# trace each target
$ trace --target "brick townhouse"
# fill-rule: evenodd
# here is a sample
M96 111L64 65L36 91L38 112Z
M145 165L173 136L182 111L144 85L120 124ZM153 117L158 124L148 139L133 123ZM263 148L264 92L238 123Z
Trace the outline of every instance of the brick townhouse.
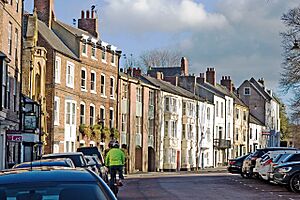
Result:
M43 47L47 50L46 91L46 96L48 117L47 124L48 131L47 144L45 147L45 153L56 152L64 152L75 151L77 146L97 146L102 145L103 148L109 137L116 127L117 105L117 85L119 62L121 52L115 47L101 40L98 31L98 19L94 11L82 11L81 17L78 21L78 28L63 23L55 18L54 13L54 0L35 0L35 7L37 11L38 19L39 36L38 45Z
M0 169L4 169L6 162L16 162L20 160L20 142L8 142L8 146L6 146L6 133L11 132L19 131L19 105L20 77L21 65L20 67L21 59L21 41L22 19L22 12L23 8L22 1L6 0L0 0L0 75L0 81L1 85L0 90L0 162Z

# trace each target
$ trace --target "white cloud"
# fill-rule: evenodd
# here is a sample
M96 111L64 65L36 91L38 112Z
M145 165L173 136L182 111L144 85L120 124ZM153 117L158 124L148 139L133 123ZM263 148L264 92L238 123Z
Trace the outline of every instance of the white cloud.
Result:
M105 26L113 32L119 30L127 31L133 33L158 32L169 32L194 31L204 29L219 29L227 25L227 20L223 15L215 13L209 13L205 10L204 5L192 0L112 0L114 1L106 0L106 7L104 11L104 17L105 19L104 24L118 24L118 26Z

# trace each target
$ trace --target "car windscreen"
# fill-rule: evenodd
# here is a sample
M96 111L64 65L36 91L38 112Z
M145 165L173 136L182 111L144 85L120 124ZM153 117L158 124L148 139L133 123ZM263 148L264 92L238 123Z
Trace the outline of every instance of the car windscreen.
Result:
M6 185L0 185L0 200L31 200L35 199L46 200L55 200L68 199L77 200L81 199L88 200L102 200L109 199L107 194L105 190L101 188L98 184L94 183L75 183L73 182L69 183L65 183L57 182L59 183L46 182L38 183L22 183Z
M86 163L84 159L83 161L83 157L79 155L46 155L48 156L43 156L43 158L70 158L73 162L76 168L77 167L86 167Z

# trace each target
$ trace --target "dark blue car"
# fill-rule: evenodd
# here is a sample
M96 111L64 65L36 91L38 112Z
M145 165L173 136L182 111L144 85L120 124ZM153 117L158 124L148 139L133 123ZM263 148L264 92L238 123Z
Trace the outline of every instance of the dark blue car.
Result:
M39 168L27 168L13 169L4 171L0 171L0 200L41 200L43 199L60 200L116 200L116 198L109 188L102 179L89 169L75 168L74 169L70 168L46 167Z

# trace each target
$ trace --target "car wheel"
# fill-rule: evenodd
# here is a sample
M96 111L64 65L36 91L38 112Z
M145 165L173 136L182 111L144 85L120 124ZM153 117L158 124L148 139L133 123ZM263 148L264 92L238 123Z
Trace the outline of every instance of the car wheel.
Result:
M291 179L290 180L289 186L292 191L298 193L300 193L300 173L296 173L298 174L293 175Z
M241 172L241 177L243 178L247 178L245 173L243 172Z

